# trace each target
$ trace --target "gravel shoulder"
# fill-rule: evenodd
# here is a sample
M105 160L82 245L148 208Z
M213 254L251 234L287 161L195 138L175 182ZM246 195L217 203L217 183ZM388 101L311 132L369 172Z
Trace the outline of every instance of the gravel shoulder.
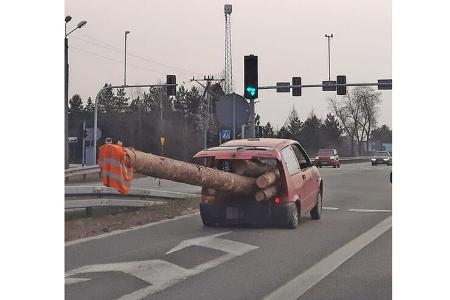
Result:
M65 213L65 241L71 241L83 238L97 235L121 229L126 229L166 219L171 219L175 217L194 213L198 211L200 197L181 200L172 200L165 204L155 205L143 208L119 208L115 207L107 208L93 208L91 216L87 216L85 210L74 211Z

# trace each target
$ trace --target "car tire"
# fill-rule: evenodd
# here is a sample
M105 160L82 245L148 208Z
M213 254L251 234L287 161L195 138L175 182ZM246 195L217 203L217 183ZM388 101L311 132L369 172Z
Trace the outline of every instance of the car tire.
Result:
M296 205L295 204L291 206L290 206L288 210L288 215L287 228L294 229L298 227L300 217L299 212Z
M337 166L337 164L335 164L334 163L333 168L336 168Z
M316 205L310 212L311 219L315 220L319 220L321 218L321 214L323 206L322 198L322 194L320 191L317 195L317 201Z
M211 227L215 225L215 222L209 217L202 214L201 213L201 217L203 225L207 227Z

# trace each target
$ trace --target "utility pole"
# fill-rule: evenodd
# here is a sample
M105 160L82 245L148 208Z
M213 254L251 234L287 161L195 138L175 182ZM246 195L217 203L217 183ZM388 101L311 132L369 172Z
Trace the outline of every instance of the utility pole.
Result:
M328 40L328 66L329 80L327 81L331 81L330 70L331 69L330 66L330 38L333 38L333 34L327 35L326 33L325 36Z
M232 4L224 4L225 27L225 83L224 90L225 94L229 94L233 91L232 80L232 52L231 41L231 22Z
M68 119L68 94L69 74L68 51L68 37L71 33L87 24L86 20L78 23L76 27L67 33L67 23L71 21L71 16L65 16L65 28L64 51L64 91L65 103L64 102L65 121L65 169L69 169L69 147L68 136L69 132Z
M204 147L206 150L207 146L207 134L210 122L210 94L213 94L214 96L218 96L218 95L211 91L211 83L214 82L219 82L219 83L225 80L226 79L215 79L213 78L215 77L207 75L209 76L204 76L203 79L199 79L191 78L190 82L194 81L196 82L204 88L204 91L202 97L202 101L204 104L206 100L207 102L207 116L205 120L204 121ZM205 81L206 85L202 84L201 81Z
M126 64L127 66L126 62L127 58L126 52L127 47L126 49L127 45L127 35L131 32L127 30L126 32L125 30L124 42L125 46L124 44L124 57L125 55L124 64L124 86L126 86Z

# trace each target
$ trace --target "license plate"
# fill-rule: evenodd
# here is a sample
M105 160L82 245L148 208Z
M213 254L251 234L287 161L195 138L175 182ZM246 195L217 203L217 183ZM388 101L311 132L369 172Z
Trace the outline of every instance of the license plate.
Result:
M240 217L240 209L237 207L227 207L226 210L226 218L229 219L239 219Z

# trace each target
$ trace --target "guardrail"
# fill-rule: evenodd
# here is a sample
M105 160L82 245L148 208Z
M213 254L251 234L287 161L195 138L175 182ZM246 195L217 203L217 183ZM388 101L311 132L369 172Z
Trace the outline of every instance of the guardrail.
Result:
M86 179L86 175L100 173L100 167L97 165L94 165L90 166L86 166L82 167L70 168L65 170L65 180L69 180L67 179L74 176L83 176L84 179Z
M340 157L339 160L341 164L350 163L366 162L370 161L371 156L361 156L357 157ZM316 158L311 158L311 163L313 163L314 165L315 159Z
M166 191L147 189L141 189L131 188L129 192L126 196L119 193L112 188L99 186L67 186L65 189L65 209L84 208L111 206L144 207L159 204L163 204L170 200L185 199L191 199L199 197L201 195L195 194L184 193L178 192Z

